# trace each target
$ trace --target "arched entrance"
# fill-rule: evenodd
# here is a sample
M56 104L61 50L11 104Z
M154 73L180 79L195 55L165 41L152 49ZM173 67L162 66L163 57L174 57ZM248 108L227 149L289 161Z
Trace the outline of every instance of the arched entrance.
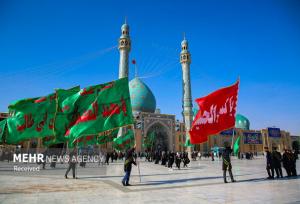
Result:
M156 123L155 123L149 127L146 133L146 137L150 138L153 133L154 135L154 139L152 149L152 151L166 151L170 150L169 147L169 140L168 131L166 127L162 124L158 122Z

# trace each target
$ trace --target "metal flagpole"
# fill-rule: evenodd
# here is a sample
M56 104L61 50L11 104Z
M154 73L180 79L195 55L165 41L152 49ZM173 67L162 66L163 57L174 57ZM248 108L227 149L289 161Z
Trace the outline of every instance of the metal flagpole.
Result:
M138 154L137 157L137 161L136 159L138 169L140 184L141 182L141 177L140 168L140 164L138 160L137 162L138 158ZM132 130L134 134L135 142L135 149L136 147L136 136L134 128L134 125L132 125Z
M137 161L138 170L140 182L141 184L141 176L140 171L140 167L139 163L141 162Z
M98 166L100 166L102 154L101 156L101 150L100 152L101 148L99 143L98 145L98 154L99 158L97 159L99 159Z
M77 168L78 164L77 166L78 159L77 161L78 157L78 152L79 154L78 145L78 139L76 145L77 150L77 154L75 158L75 179L77 179L78 169L77 170L78 166Z
M235 133L235 129L233 128L232 140L231 149L233 148L234 138L235 134L233 133Z

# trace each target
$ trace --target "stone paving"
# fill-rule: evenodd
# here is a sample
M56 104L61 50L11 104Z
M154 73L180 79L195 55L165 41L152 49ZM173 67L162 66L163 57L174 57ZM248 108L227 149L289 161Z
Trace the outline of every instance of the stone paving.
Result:
M123 176L123 165L122 161L111 163L107 166L103 166L93 163L88 163L86 168L78 167L77 175L79 179L65 179L63 176L67 167L59 163L55 169L51 169L48 164L45 169L38 172L13 172L14 163L0 162L0 203L64 203L160 203L276 203L300 203L300 177L269 180L266 179L265 161L263 157L252 160L240 160L232 159L233 167L233 173L237 182L225 184L223 182L221 167L221 161L217 160L213 161L208 160L192 161L188 168L176 169L170 170L164 166L158 165L141 160L139 167L133 167L131 182L133 186L123 187L120 182ZM297 164L297 171L300 172L300 162L298 159ZM26 166L38 166L35 164L22 164ZM138 169L140 169L141 178L139 176ZM283 169L284 176L286 171Z

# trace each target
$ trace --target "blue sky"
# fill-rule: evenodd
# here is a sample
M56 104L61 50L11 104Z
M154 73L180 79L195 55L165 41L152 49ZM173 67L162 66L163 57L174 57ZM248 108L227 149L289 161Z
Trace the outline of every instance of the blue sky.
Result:
M10 102L17 99L45 95L52 92L54 88L66 88L78 85L83 87L116 79L118 75L119 54L116 47L120 33L120 28L127 16L132 43L131 59L136 59L138 66L138 74L151 89L156 97L157 104L163 113L176 114L178 119L182 119L181 112L181 99L182 95L181 68L179 63L180 43L185 31L192 56L191 73L193 99L206 95L219 88L233 84L239 75L241 80L238 105L238 112L249 118L252 129L259 129L271 126L276 126L289 131L293 134L300 135L300 79L300 2L295 0L254 1L246 0L216 0L198 1L194 0L110 1L46 1L27 1L1 0L0 5L0 74L1 84L0 111L7 111L7 107ZM130 64L130 78L134 76L134 68Z

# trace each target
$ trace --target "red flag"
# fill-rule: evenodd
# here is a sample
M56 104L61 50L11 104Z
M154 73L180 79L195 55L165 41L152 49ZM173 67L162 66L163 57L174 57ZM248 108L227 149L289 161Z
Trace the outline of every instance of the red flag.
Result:
M234 85L224 88L218 90L202 98L195 99L199 107L199 110L192 124L191 130L189 131L190 135L190 140L192 144L197 144L202 143L207 141L209 135L216 134L224 130L234 127L235 123L235 119L237 100L239 81L239 79Z
M132 64L136 64L136 62L134 58L132 61Z

